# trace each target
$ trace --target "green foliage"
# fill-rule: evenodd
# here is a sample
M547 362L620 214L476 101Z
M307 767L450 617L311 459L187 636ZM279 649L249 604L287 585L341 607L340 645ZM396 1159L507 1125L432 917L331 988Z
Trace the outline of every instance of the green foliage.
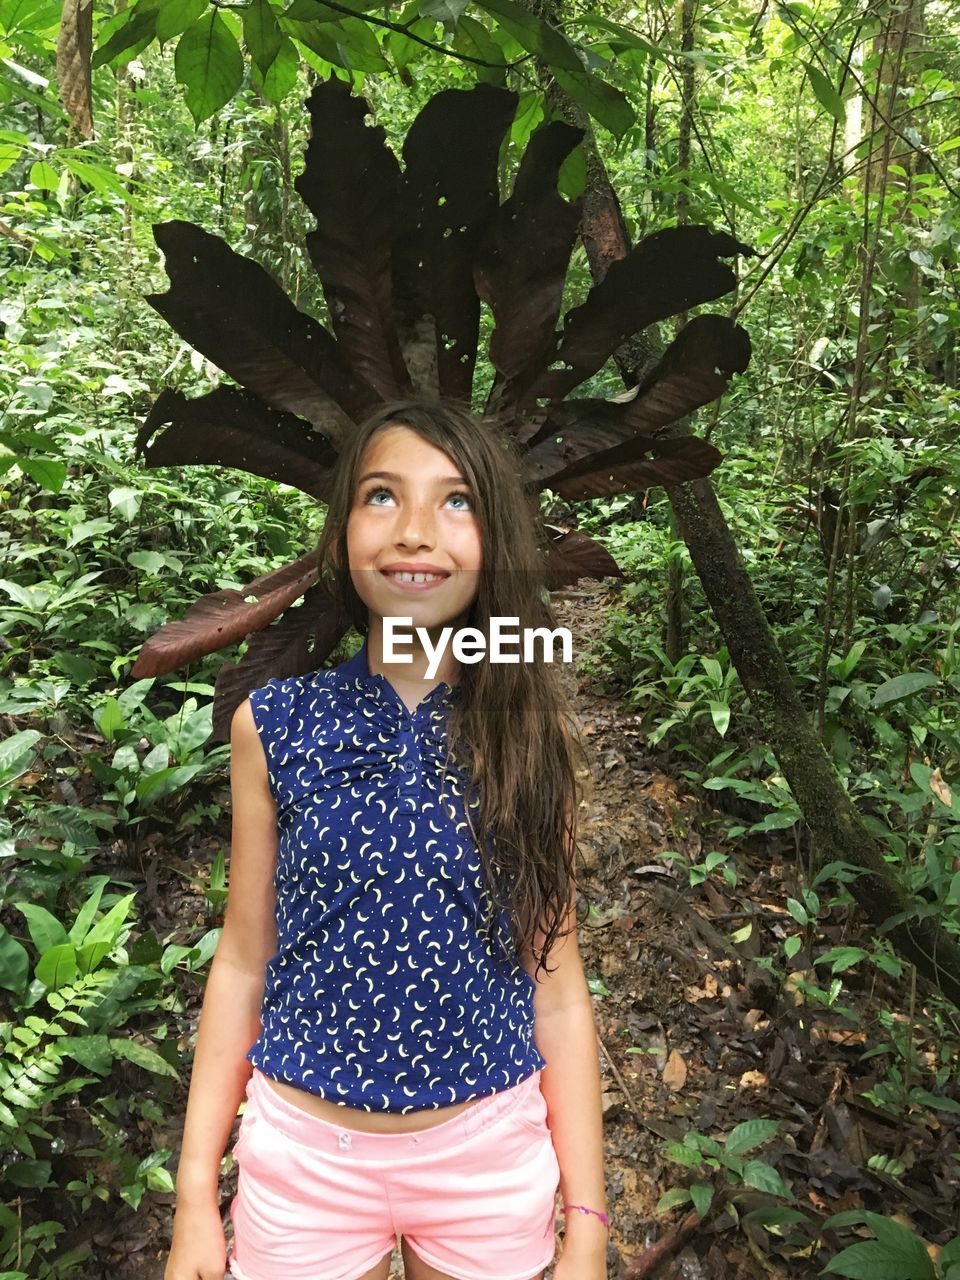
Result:
M706 1135L692 1130L688 1131L681 1142L665 1142L662 1149L667 1159L701 1176L712 1173L720 1174L720 1183L729 1188L749 1188L781 1199L792 1200L794 1195L774 1167L759 1159L742 1159L746 1155L772 1141L779 1129L779 1122L760 1118L746 1121L736 1126L721 1143ZM656 1206L660 1214L690 1201L701 1218L709 1211L715 1192L715 1183L696 1182L687 1187L674 1188L663 1195ZM728 1193L727 1203L736 1204L738 1190Z
M851 1210L830 1217L823 1227L846 1226L861 1222L873 1232L875 1238L849 1246L833 1258L823 1269L821 1274L859 1278L859 1280L939 1280L952 1280L960 1267L960 1237L943 1247L935 1264L922 1240L904 1226L878 1214L859 1210Z

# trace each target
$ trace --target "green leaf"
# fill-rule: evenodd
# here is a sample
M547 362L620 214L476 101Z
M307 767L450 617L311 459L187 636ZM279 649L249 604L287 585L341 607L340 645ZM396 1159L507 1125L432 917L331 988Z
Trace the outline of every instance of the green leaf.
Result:
M11 936L4 926L0 923L0 987L21 995L25 989L29 978L30 960L27 950L15 939Z
M743 1181L745 1185L768 1194L788 1199L794 1198L792 1193L776 1170L762 1161L756 1160L747 1162L743 1171Z
M115 697L108 696L103 705L94 712L94 720L102 736L108 741L113 741L116 736L126 725L126 721L119 703Z
M903 1239L893 1248L888 1241L877 1240L860 1242L845 1249L828 1263L821 1274L830 1274L869 1280L936 1280L934 1267L921 1241L910 1232L898 1227Z
M559 67L553 67L554 73L558 84L598 122L619 140L636 122L635 112L627 99L619 90L608 84L598 76L582 69L578 72L571 72Z
M35 745L42 736L37 730L22 730L0 741L0 781L9 781L19 775L32 759Z
M935 1094L926 1090L916 1088L910 1091L910 1100L933 1109L943 1111L951 1114L960 1115L960 1102L952 1098Z
M54 655L54 661L64 675L69 677L73 685L88 685L100 670L96 663L78 653L71 653L66 649L58 649Z
M274 13L267 0L250 0L249 4L241 12L244 40L252 60L264 77L280 51L283 38Z
M37 160L30 168L30 180L33 185L44 191L55 191L60 183L60 176L55 169L44 160Z
M799 935L792 935L787 938L784 943L784 951L785 955L788 959L792 959L802 947L802 937Z
M724 1148L727 1154L742 1155L760 1146L774 1137L779 1129L779 1121L767 1119L752 1119L744 1122L736 1126L727 1137L724 1143Z
M195 777L205 766L201 763L182 766L176 766L158 771L148 776L140 778L136 784L136 795L139 802L146 807L179 790Z
M15 1186L34 1189L41 1189L47 1186L50 1181L52 1168L51 1162L40 1160L23 1160L12 1164L8 1164L4 1172L4 1178Z
M29 139L27 135L19 132L5 130L0 132L0 175L10 168L20 157L23 151L29 144Z
M105 517L97 517L91 520L81 521L71 527L66 548L71 549L87 539L94 538L112 532L114 525L112 521Z
M141 569L151 577L156 576L166 563L165 557L157 552L146 550L131 552L127 559L133 567Z
M100 33L100 42L92 58L92 68L96 69L107 63L114 62L120 64L128 62L155 37L161 0L141 0L138 4L104 24Z
M845 125L846 113L842 98L825 74L814 64L810 62L803 62L809 81L818 100L832 116L836 119L841 126Z
M710 700L709 705L713 724L720 737L725 735L730 723L731 711L729 704L715 700Z
M80 974L84 976L96 970L113 948L111 943L104 941L87 943L77 948L77 963Z
M123 897L111 908L108 913L90 929L84 940L86 945L97 943L108 943L111 947L115 945L130 912L131 907L136 897L135 891Z
M488 82L498 83L502 80L504 73L503 67L504 59L503 52L493 39L485 26L470 15L464 14L457 24L454 35L454 45L458 52L481 60L490 65L486 68L476 67L478 79Z
M280 104L296 85L300 63L300 58L295 44L290 38L284 35L277 55L272 62L266 74L262 76L255 64L251 69L252 78L257 86L268 100Z
M137 515L143 500L143 492L139 489L123 486L110 490L108 497L109 505L128 521L132 521Z
M109 1074L114 1058L107 1036L102 1034L97 1035L65 1036L58 1040L58 1048L66 1055L78 1062L87 1069L103 1075Z
M790 914L800 925L806 927L809 923L809 917L805 907L797 900L793 898L788 898L786 902L786 907Z
M92 888L86 900L81 907L73 924L69 931L68 940L78 947L86 940L86 936L98 908L104 888L109 881L109 875L100 875L92 878L91 882Z
M26 474L41 488L53 493L61 492L67 473L67 466L62 462L54 459L43 457L16 458L18 467Z
M334 42L338 52L336 63L353 72L383 72L389 70L389 66L371 29L363 20L351 18L341 18L337 24L328 24L321 29Z
M672 1142L665 1144L663 1149L666 1158L685 1167L692 1168L699 1168L703 1163L703 1157L701 1151L683 1143Z
M41 956L53 947L64 944L68 941L67 931L61 922L47 910L39 905L22 902L18 902L14 904L26 919L31 938Z
M578 15L578 22L588 29L595 28L612 37L617 42L627 47L663 60L671 56L671 52L663 47L651 43L636 32L625 26L620 25L602 16L588 11Z
M586 160L583 146L578 144L569 154L560 166L557 185L560 193L569 200L574 200L580 197L585 190L587 177Z
M828 963L832 964L831 973L836 974L852 967L867 957L868 953L864 949L856 947L836 947L829 950L815 960L814 965Z
M208 0L165 0L156 18L156 35L161 44L179 34L201 17L208 7Z
M109 1045L115 1056L127 1059L136 1065L153 1073L168 1076L179 1080L179 1075L171 1065L156 1051L132 1040L120 1038L109 1038Z
M870 705L874 709L899 701L938 684L940 679L932 672L910 672L895 677L879 686Z
M555 70L559 69L579 75L584 72L583 64L573 44L558 30L534 15L512 0L478 0L478 7L495 18L499 23L525 50L542 58Z
M673 1188L662 1196L656 1205L655 1212L658 1213L665 1212L682 1204L688 1203L691 1199L691 1192L685 1188Z
M701 1218L705 1218L708 1213L713 1200L714 1193L712 1186L705 1184L693 1184L690 1188L690 1195L695 1210Z
M235 38L218 12L213 9L185 30L178 41L174 61L176 79L184 88L184 98L197 126L228 102L241 87L244 70L243 56Z
M61 944L50 949L42 956L35 969L36 978L51 990L56 990L63 986L73 982L80 976L75 949L71 944Z

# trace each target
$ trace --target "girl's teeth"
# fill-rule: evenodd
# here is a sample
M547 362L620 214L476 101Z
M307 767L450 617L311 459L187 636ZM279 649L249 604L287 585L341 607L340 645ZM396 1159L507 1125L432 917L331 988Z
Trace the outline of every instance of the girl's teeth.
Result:
M398 572L392 575L400 581L411 582L423 582L440 580L442 575L420 573Z

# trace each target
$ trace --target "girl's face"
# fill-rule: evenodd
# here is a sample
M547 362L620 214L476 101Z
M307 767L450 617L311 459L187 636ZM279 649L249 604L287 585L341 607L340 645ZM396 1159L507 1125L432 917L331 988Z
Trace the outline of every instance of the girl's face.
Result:
M347 525L347 549L352 584L373 617L411 617L413 627L435 628L465 618L476 595L482 561L482 546L474 496L454 460L406 426L396 425L379 430L368 443L359 466L357 487Z

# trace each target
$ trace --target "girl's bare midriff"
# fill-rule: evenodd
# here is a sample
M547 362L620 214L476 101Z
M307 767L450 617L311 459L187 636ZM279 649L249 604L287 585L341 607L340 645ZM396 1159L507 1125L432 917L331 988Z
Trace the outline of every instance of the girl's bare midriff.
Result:
M282 1081L266 1077L268 1084L275 1092L301 1109L339 1127L374 1133L392 1133L415 1132L433 1127L448 1120L477 1103L481 1099L473 1099L449 1106L435 1109L424 1109L405 1114L382 1112L372 1112L332 1102Z

